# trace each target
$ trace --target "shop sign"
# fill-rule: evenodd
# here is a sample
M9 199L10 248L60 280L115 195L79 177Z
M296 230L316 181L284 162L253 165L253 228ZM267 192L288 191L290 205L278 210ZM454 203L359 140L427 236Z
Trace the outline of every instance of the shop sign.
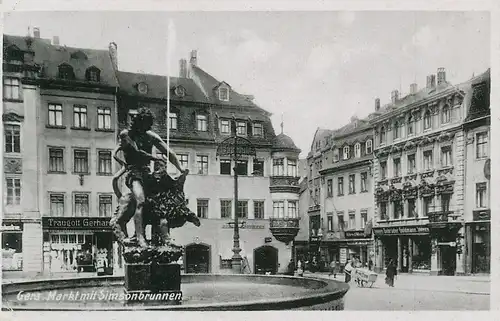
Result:
M1 231L4 232L18 232L23 231L23 223L21 222L7 222L3 221L2 224Z
M347 261L347 248L341 248L339 254L340 263L343 264L345 264Z
M364 230L357 230L355 231L345 231L345 238L348 239L355 239L366 238L370 238L370 235L365 235L365 234Z
M92 229L102 229L111 230L110 221L110 217L58 217L42 217L42 227L45 229L71 229L75 230Z
M375 235L379 236L384 235L398 235L419 234L428 234L429 232L429 227L425 226L402 226L398 227L376 228L373 230Z
M248 224L244 224L239 227L239 229L265 229L265 227L264 225ZM223 227L221 228L225 229L234 229L234 224L225 224L221 226Z

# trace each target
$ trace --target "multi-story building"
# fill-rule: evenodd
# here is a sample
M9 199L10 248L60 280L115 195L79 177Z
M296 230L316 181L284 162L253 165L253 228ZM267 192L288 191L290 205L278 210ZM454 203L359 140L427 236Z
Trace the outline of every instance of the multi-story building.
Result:
M465 262L465 270L466 274L475 273L490 273L491 239L491 178L490 169L491 165L490 146L491 137L490 120L490 73L489 69L486 73L472 80L472 95L468 112L464 125L464 144L465 171L464 178L466 183L464 189L465 206L464 210L465 230L464 248Z
M333 260L345 264L348 259L356 258L363 264L367 264L372 251L371 232L365 233L365 228L373 216L373 196L371 164L373 156L372 130L368 119L359 119L353 116L349 124L335 131L329 138L328 143L322 153L322 167L319 172L321 176L320 203L321 212L320 223L322 231L321 247L322 256L329 262Z
M465 234L464 225L464 188L465 178L464 137L462 126L467 113L471 92L469 82L455 86L446 81L446 74L443 68L437 70L437 84L435 75L428 76L425 89L418 90L416 84L410 85L410 94L400 99L398 90L392 92L391 103L380 109L380 100L376 99L375 110L378 115L370 121L374 129L375 154L374 167L376 210L374 229L375 244L375 269L380 272L392 258L397 264L398 270L402 272L426 272L434 275L443 274L451 275L464 273L463 239Z
M292 256L290 243L298 230L298 205L299 193L297 165L299 151L290 138L284 134L275 135L270 119L271 114L256 105L251 96L239 94L225 82L216 80L197 65L197 52L192 51L190 61L180 60L180 77L171 77L168 89L166 76L118 72L118 80L120 84L118 117L120 128L125 128L130 120L140 107L149 107L156 118L153 128L166 141L169 129L169 144L178 156L183 166L191 170L184 187L189 206L202 220L200 228L188 223L182 228L173 230L172 235L176 243L185 245L184 268L187 272L223 273L230 270L233 244L233 225L236 211L241 223L240 236L240 245L247 270L257 274L266 271L276 272L284 270ZM237 135L247 138L256 147L256 156L241 159L235 164L231 158L217 157L217 147L223 140L231 135L231 119L235 119ZM238 171L238 204L234 204L233 166ZM167 114L167 89L171 93L170 114ZM176 173L172 165L171 172Z
M36 273L41 271L42 265L42 231L40 213L40 201L38 191L38 184L40 177L38 169L37 123L39 100L39 89L34 81L36 77L39 66L35 56L32 37L3 36L3 43L3 126L4 130L3 167L4 180L3 184L2 229L2 270L6 273L10 271L21 271L25 273Z
M57 36L53 41L40 38L40 31L36 29L33 36L26 37L6 36L8 42L25 52L24 58L31 56L32 62L37 68L36 73L22 81L30 84L29 90L23 89L26 115L35 120L28 129L30 136L23 139L23 150L34 154L32 178L26 184L30 197L24 198L24 188L22 189L24 202L29 202L30 207L38 207L41 217L38 228L29 232L30 237L36 240L36 249L28 259L37 261L38 272L64 272L77 270L77 253L86 252L92 253L94 258L105 257L109 266L115 265L119 257L109 224L109 219L116 204L111 193L110 178L114 171L111 154L116 142L116 116L115 99L118 85L110 52L116 52L116 45L110 44L110 51L67 47L60 45ZM24 233L29 234L24 224Z

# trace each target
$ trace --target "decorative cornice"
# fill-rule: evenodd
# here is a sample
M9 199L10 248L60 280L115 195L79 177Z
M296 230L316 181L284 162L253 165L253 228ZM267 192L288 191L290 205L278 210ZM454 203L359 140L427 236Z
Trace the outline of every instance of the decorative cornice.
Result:
M17 113L11 112L6 112L8 113L4 113L2 117L3 122L21 122L24 120L24 116L18 115Z

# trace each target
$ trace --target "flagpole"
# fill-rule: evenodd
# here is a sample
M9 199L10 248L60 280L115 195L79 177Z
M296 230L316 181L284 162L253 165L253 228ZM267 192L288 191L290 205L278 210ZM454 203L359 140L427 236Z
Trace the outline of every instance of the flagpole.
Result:
M168 150L170 150L170 91L171 85L170 87L171 67L172 51L174 50L174 46L175 36L174 26L172 20L169 20L167 34L167 58L166 56L167 62L167 118L167 142L166 140ZM167 163L166 161L167 170L168 172L169 160L169 155L165 155L167 156Z

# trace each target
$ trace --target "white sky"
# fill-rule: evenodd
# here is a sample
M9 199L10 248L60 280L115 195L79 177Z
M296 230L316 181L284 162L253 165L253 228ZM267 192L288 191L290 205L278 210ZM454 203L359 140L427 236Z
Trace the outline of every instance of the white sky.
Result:
M483 12L385 12L381 11L347 12L190 12L182 13L162 12L109 12L10 12L4 14L4 34L26 35L29 26L39 26L43 38L60 37L61 44L87 48L106 49L109 42L114 41L118 44L119 68L125 71L166 74L166 39L168 19L173 19L176 30L176 45L173 64L177 76L179 58L188 58L191 49L198 49L198 65L220 80L224 80L240 93L254 95L257 103L263 108L272 112L275 131L279 134L282 113L284 115L285 131L302 150L303 157L309 150L316 127L333 129L344 125L354 115L364 117L374 109L374 97L380 97L382 104L389 102L391 90L397 89L407 94L411 82L417 82L419 87L425 86L426 75L436 73L437 67L446 67L447 80L457 84L490 68L490 15Z

